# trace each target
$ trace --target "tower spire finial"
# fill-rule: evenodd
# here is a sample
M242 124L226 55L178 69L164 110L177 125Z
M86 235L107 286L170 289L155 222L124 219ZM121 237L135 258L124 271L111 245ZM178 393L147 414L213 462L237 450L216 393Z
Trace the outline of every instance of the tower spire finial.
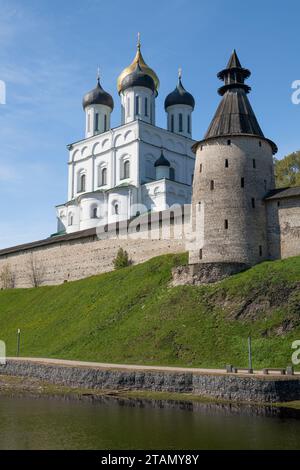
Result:
M180 66L178 69L178 79L181 80L182 76L182 69Z
M137 47L139 51L141 47L141 35L139 31L137 36L138 38Z
M97 70L97 81L99 84L100 80L100 68L98 65Z

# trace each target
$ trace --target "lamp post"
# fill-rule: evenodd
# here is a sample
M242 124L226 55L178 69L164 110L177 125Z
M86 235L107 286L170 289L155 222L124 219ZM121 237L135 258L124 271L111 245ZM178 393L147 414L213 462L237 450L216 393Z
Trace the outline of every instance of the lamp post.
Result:
M252 346L251 337L249 334L248 339L248 358L249 362L248 366L249 368L249 372L251 373L253 372L252 363Z
M20 339L21 331L19 328L17 331L17 357L19 357L20 351Z

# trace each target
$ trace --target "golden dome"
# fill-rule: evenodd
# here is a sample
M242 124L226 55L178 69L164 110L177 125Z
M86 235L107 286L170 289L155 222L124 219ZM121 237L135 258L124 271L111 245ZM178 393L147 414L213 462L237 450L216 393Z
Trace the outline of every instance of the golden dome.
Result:
M138 39L137 51L134 59L132 63L122 71L118 78L117 83L117 89L119 93L121 92L121 88L122 82L125 77L130 74L136 69L137 63L139 63L140 68L153 79L155 86L156 92L158 91L159 87L159 80L156 74L145 62L141 52L141 48L140 39Z

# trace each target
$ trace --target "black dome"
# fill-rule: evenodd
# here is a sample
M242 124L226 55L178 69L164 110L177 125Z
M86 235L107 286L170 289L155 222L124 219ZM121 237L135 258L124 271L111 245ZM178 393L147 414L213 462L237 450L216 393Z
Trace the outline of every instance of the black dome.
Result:
M152 90L154 92L156 89L154 81L152 77L144 71L142 69L139 64L140 63L137 63L134 71L131 73L125 76L121 83L120 92L125 90L131 87L139 86L148 88Z
M101 86L100 81L99 79L98 79L96 87L92 90L84 95L82 104L84 109L89 106L91 105L98 104L105 105L109 107L113 110L114 106L113 98L112 97L109 93L105 92Z
M156 161L154 165L156 167L161 166L165 166L170 167L170 163L165 157L163 153L163 151L161 151L161 155L160 156Z
M195 105L195 101L193 97L190 93L186 91L182 84L181 80L179 77L178 83L174 91L172 92L166 97L164 107L165 105L165 110L169 107L175 105L179 105L181 104L190 106L194 109Z

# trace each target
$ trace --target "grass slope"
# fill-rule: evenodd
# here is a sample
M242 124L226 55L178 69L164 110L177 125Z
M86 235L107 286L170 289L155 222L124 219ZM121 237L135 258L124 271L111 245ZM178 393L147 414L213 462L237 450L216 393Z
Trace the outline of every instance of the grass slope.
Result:
M197 287L187 286L169 288L172 266L186 263L186 254L157 257L143 264L58 286L0 291L0 339L6 341L8 355L16 355L16 329L22 328L21 356L49 357L108 362L214 367L223 367L226 362L242 366L247 366L247 337L250 332L253 338L254 366L286 366L291 360L291 343L300 337L300 257L274 262L265 262L249 270L214 285Z

